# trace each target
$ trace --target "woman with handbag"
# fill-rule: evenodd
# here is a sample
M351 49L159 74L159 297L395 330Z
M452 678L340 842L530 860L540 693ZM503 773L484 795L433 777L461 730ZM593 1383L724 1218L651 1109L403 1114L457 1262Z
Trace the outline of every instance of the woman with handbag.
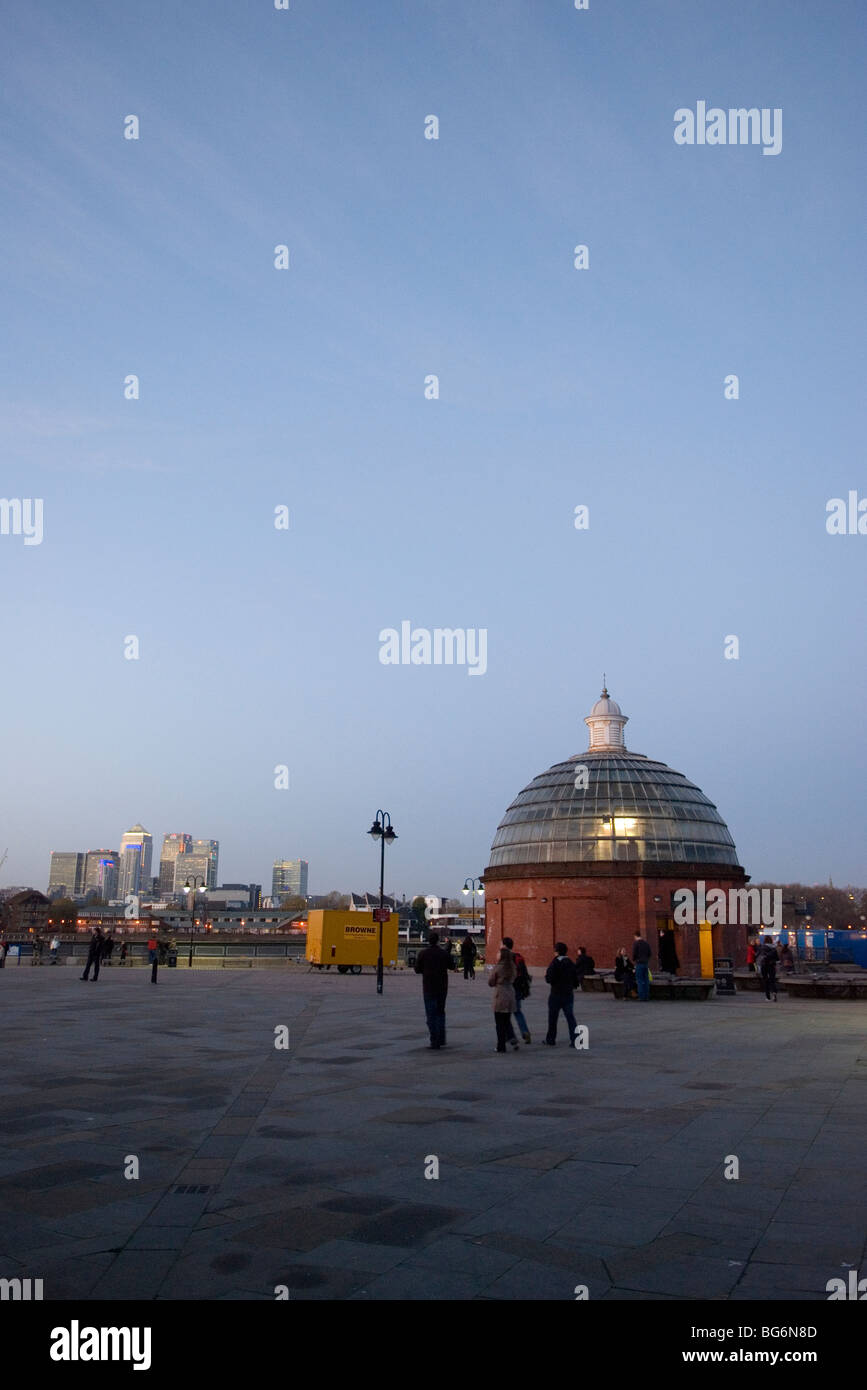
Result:
M511 1014L515 1012L517 1003L514 988L516 970L512 953L508 948L502 947L498 961L488 977L488 986L494 989L493 1004L497 1041L496 1052L505 1053L507 1040L515 1051L519 1050L520 1046L511 1023Z

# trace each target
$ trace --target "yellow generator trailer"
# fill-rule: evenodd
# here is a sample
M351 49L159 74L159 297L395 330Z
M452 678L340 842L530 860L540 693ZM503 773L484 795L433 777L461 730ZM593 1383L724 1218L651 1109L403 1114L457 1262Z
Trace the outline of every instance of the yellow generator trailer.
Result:
M306 958L311 965L319 968L335 966L339 973L361 973L363 966L376 966L378 957L380 923L375 919L375 912L356 912L337 910L316 909L309 912L307 929ZM396 966L398 958L398 913L392 913L382 923L382 954L385 967Z

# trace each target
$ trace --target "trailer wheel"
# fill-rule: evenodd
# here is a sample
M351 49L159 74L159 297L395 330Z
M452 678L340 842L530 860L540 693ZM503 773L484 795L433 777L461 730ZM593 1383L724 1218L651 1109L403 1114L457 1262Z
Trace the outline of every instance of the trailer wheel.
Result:
M354 965L349 968L351 974L357 975L362 973L362 965Z
M349 969L348 965L342 964L337 966L338 973L345 974Z

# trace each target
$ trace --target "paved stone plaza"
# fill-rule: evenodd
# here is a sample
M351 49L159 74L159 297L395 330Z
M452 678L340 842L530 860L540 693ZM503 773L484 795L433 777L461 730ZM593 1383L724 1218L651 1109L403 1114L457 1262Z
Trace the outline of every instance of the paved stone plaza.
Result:
M286 1285L293 1299L573 1300L580 1283L593 1299L825 1300L827 1279L865 1267L867 1068L864 1004L784 999L770 1005L758 993L701 1003L619 1003L601 994L576 997L576 1018L590 1028L588 1052L541 1046L546 991L538 972L526 1013L535 1039L518 1054L495 1055L493 1018L484 977L450 984L447 1050L427 1051L419 980L410 974L387 976L379 999L372 974L162 970L155 988L145 970L104 969L98 984L80 982L75 969L23 966L0 973L4 1047L0 1107L0 1276L43 1278L45 1299L273 1299L276 1285ZM739 1158L739 1180L723 1177L728 1155ZM273 1046L278 1026L289 1026L289 1050ZM439 1179L424 1177L428 1155L439 1159ZM123 1177L131 1155L139 1158L140 1178Z

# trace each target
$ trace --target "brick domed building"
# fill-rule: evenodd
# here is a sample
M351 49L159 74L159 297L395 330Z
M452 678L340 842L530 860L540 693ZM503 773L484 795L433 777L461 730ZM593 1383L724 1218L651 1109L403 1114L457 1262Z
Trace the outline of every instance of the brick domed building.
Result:
M590 747L536 777L511 803L496 832L485 877L487 960L495 960L503 934L512 937L529 962L538 967L551 961L555 941L564 940L573 955L583 944L601 968L612 967L619 946L631 950L637 929L652 946L652 969L671 969L675 951L682 976L709 974L713 957L728 956L737 967L745 963L747 929L742 925L675 925L671 897L677 889L743 889L748 882L727 827L712 802L680 772L625 747L624 726L629 721L605 688L585 721L590 731Z

